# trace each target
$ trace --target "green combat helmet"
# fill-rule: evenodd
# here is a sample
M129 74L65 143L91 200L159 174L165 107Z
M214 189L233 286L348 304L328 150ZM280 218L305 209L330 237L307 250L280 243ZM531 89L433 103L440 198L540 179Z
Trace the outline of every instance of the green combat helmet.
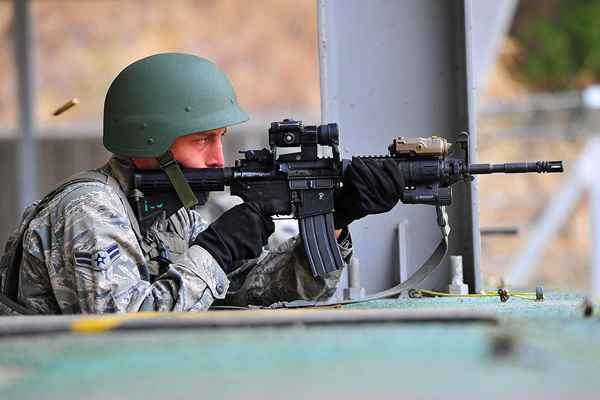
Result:
M193 55L176 53L165 53L151 56L137 61L128 66L115 78L107 93L104 106L103 144L112 153L123 156L156 158L169 177L183 205L189 208L197 203L196 199L173 157L169 149L175 139L188 134L230 126L244 122L249 119L247 114L239 105L232 85L221 69L209 61Z

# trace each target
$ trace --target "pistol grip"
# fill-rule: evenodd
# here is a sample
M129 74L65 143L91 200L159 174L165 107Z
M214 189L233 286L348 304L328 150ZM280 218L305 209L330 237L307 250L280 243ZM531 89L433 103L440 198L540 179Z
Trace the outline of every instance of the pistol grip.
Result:
M335 231L333 219L333 213L329 213L300 218L299 225L304 247L313 275L323 277L332 272L341 269L344 264L340 253L335 235Z

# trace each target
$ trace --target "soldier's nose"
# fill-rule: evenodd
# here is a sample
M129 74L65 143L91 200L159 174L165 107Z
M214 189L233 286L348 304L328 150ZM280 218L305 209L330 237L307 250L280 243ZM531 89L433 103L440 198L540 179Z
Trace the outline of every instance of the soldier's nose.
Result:
M207 167L216 168L220 168L224 166L224 157L223 153L221 140L217 140L211 148L208 156L206 162Z

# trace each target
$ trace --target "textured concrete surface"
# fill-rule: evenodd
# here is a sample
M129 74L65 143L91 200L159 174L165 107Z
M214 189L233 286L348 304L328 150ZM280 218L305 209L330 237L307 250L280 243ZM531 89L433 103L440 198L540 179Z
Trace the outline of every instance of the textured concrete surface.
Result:
M0 399L101 399L124 398L132 399L187 398L346 398L430 398L493 399L497 398L560 399L576 396L581 399L597 398L600 388L600 318L583 318L582 296L554 294L543 303L512 298L505 304L495 298L444 299L432 298L377 301L352 307L412 309L454 313L458 310L491 313L498 317L499 324L477 322L463 323L356 323L348 325L304 326L170 330L165 329L97 334L68 334L25 336L7 336L0 340Z
M408 309L441 309L448 308L492 313L500 317L509 318L513 317L518 318L548 319L578 317L582 315L583 311L582 305L584 297L578 294L554 292L545 296L545 300L541 302L514 297L510 297L506 303L502 303L498 297L444 297L413 299L407 298L374 301L347 306L348 308L357 309L395 308Z

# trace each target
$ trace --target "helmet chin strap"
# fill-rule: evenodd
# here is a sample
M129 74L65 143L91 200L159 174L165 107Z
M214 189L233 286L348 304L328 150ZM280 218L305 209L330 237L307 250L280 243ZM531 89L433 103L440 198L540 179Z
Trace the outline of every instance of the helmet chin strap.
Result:
M166 173L182 204L187 210L198 204L198 200L182 172L178 164L170 150L157 158L161 169Z

